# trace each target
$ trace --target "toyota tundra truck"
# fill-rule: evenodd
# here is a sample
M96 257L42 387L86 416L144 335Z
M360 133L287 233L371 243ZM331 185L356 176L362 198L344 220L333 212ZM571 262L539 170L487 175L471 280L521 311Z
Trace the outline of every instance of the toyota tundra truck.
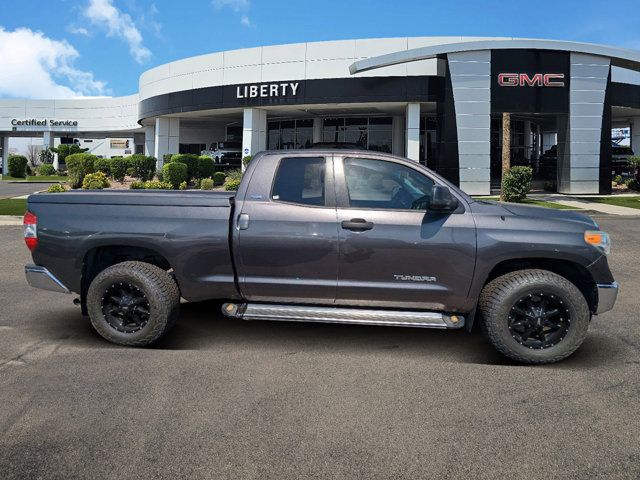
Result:
M316 322L447 329L471 329L477 322L497 351L518 362L537 364L556 362L571 355L585 339L592 317L613 308L618 290L607 261L611 240L590 217L574 212L473 199L439 175L408 159L363 150L317 150L260 152L248 166L237 192L174 191L83 191L30 195L24 221L24 236L34 262L26 267L26 279L31 286L74 295L97 332L108 341L127 346L147 346L164 336L178 319L181 301L221 300L223 316L238 320Z

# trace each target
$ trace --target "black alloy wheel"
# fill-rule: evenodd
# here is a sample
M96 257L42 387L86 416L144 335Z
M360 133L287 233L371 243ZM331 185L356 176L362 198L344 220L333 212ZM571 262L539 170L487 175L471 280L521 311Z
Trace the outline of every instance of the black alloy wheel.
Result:
M145 327L149 320L150 316L150 306L149 301L144 293L136 286L130 283L117 283L109 286L104 293L101 304L102 306L102 312L107 322L111 327L119 332L130 334L139 331Z
M509 330L514 339L523 346L533 349L544 349L555 346L564 339L570 327L571 321L570 314L562 299L555 295L542 292L536 292L524 296L515 303L509 312L508 325Z

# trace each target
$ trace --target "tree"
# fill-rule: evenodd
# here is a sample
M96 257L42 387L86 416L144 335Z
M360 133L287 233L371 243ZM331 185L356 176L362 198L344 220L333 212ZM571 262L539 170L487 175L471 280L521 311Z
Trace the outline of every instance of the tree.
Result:
M59 165L64 165L66 162L66 157L72 154L81 153L87 152L90 149L86 148L82 148L76 144L62 144L55 148L51 150L58 154L58 159Z
M501 189L500 200L505 202L505 193L504 182L510 167L511 143L510 113L506 112L503 112L502 123L502 172Z
M46 164L52 164L54 160L54 149L50 148L42 149L39 153L39 159L41 163Z
M27 154L26 156L31 166L36 167L40 164L40 154L42 147L35 145L31 144L27 146Z

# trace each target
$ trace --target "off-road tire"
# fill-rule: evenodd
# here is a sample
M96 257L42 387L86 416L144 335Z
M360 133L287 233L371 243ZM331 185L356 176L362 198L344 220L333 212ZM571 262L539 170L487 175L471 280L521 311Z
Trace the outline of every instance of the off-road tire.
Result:
M492 345L502 354L515 361L530 364L544 364L557 362L566 358L576 351L586 337L591 316L589 308L584 296L574 284L565 278L550 271L534 269L528 269L509 273L494 279L483 288L479 301L480 318L482 330ZM571 317L571 322L565 336L558 344L542 349L533 349L522 345L510 334L508 320L511 309L518 300L529 294L542 291L548 292L562 299Z
M179 315L180 297L178 286L170 274L158 267L148 263L136 261L126 261L107 268L98 274L90 284L87 295L87 306L90 319L95 330L105 339L116 344L128 346L147 346L157 341L174 325ZM131 284L143 292L148 301L150 314L149 319L141 330L131 333L123 333L113 328L108 322L103 312L102 303L106 290L111 286L120 283Z

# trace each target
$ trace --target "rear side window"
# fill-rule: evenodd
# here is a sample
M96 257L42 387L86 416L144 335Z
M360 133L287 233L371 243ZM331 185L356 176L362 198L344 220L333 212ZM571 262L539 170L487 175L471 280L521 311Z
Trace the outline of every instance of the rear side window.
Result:
M280 162L276 175L272 191L272 200L277 201L304 205L321 206L325 206L325 178L326 162L325 158L309 157L283 158Z

